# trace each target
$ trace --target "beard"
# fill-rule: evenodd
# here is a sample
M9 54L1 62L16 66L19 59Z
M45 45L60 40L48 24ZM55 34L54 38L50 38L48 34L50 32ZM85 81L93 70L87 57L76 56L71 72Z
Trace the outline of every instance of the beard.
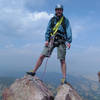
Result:
M59 12L55 14L58 16L62 16L62 13Z

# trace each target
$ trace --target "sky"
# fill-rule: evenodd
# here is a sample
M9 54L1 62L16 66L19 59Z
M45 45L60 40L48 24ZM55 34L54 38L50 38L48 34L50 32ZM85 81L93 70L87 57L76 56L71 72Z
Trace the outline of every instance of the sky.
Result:
M100 1L98 0L0 0L0 72L1 70L0 75L4 75L5 74L14 72L16 73L21 72L25 72L32 69L35 65L37 60L41 53L44 47L45 39L45 34L49 19L55 14L55 8L56 4L62 4L64 7L64 14L69 20L71 25L72 31L72 35L73 39L72 41L70 50L65 50L67 51L66 58L67 68L67 72L70 74L76 73L77 74L96 74L100 69L100 19L100 15L99 11L100 7ZM55 48L51 57L48 62L47 69L47 71L53 72L57 72L61 73L59 60L57 58L56 48ZM38 71L42 71L43 72L46 60L46 58Z

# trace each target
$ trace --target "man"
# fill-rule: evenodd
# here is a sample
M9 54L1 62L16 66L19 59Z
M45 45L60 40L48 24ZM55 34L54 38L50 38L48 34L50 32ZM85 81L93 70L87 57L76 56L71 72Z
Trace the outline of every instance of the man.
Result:
M44 49L37 62L34 68L31 72L27 72L28 75L30 75L34 76L38 68L39 68L43 61L45 57L49 57L51 54L54 48L57 47L57 56L60 61L61 65L61 68L63 76L61 83L64 84L62 83L66 83L66 64L65 60L66 52L66 45L69 49L71 45L70 44L72 41L72 34L70 24L68 19L64 17L66 16L63 15L63 6L58 4L57 6L56 4L55 13L54 17L51 18L48 24L47 30L45 34L45 45ZM49 44L51 43L52 35L51 33L54 33L54 27L56 27L56 24L60 22L59 21L61 22L59 26L58 27L57 32L55 34L54 39L52 44L53 44L50 48ZM62 22L61 20L62 18Z

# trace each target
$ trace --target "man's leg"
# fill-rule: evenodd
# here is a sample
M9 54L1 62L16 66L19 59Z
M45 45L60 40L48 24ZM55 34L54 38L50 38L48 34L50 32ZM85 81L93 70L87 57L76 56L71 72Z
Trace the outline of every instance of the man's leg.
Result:
M61 70L63 75L63 77L61 81L61 85L62 84L66 83L66 64L65 60L66 52L66 45L64 44L63 44L59 45L59 47L57 49L57 53L58 51L57 56L58 54L58 59L60 59L61 66Z
M33 70L29 72L26 73L29 75L30 75L34 76L36 72L41 65L45 57L49 57L51 54L54 48L53 46L49 51L49 47L47 46L45 46L37 62L36 63L36 64Z
M41 65L45 57L49 57L51 54L54 48L54 47L53 45L50 49L50 51L48 47L45 47L37 62L34 68L33 72L34 74Z
M61 64L61 68L64 80L65 78L66 80L66 64L65 59L61 60L60 59Z
M45 57L45 55L40 55L40 56L37 62L36 63L36 64L33 70L29 72L26 73L29 75L30 75L34 76L36 72L41 65Z
M61 60L60 59L61 64L61 68L63 76L63 78L61 80L61 84L66 84L67 83L66 76L66 64L65 59Z
M33 73L35 73L41 65L45 57L45 55L40 55L40 56L33 70Z

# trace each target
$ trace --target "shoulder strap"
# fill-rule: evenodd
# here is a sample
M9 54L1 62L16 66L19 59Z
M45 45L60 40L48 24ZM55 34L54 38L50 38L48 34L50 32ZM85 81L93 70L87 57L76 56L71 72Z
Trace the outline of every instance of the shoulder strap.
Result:
M66 22L66 18L65 15L62 23L63 28L64 28L66 34L66 25L65 20Z
M59 27L63 21L64 17L62 16L61 18L54 27L53 29L53 33L51 33L51 36L54 36L57 32Z
M53 16L51 20L51 26L53 29L54 26L55 16Z

